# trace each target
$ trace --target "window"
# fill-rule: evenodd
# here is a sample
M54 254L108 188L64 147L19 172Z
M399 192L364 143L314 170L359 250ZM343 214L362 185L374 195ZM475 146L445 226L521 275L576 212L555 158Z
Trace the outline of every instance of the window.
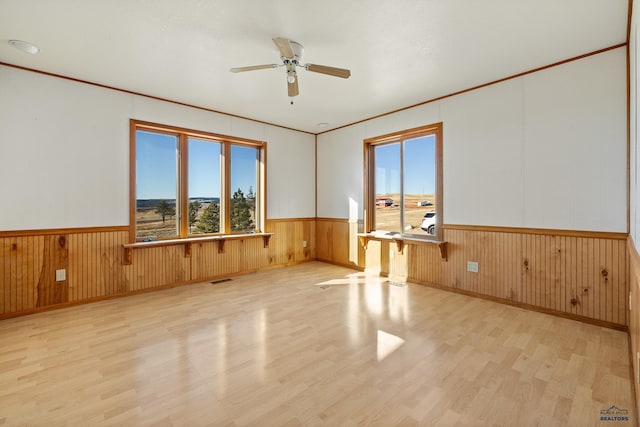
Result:
M266 147L265 143L131 120L131 196L130 219L132 241L184 238L205 235L258 232L262 229L264 206L264 182Z
M179 139L177 135L165 134L139 130L136 134L136 148L137 170L136 192L139 196L136 201L136 220L137 236L140 240L175 236L179 234L179 229L177 220L178 202L178 156Z
M220 224L220 197L222 193L221 177L222 146L220 142L195 138L188 138L188 234L193 235L215 233L219 233L221 229Z
M259 152L258 148L245 146L231 145L231 188L233 193L230 202L230 223L232 232L245 232L255 229L255 203L256 199L255 192L258 177L257 160Z
M442 123L431 125L365 140L365 172L366 176L365 197L366 212L365 217L366 231L387 234L397 234L412 237L441 240L442 206Z

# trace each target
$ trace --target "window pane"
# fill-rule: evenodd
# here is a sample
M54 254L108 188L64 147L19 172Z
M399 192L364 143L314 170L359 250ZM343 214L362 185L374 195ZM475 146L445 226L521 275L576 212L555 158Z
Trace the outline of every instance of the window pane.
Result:
M220 233L220 202L221 186L220 182L221 146L218 142L188 138L188 164L189 168L188 175L188 228L189 234Z
M404 202L404 224L406 233L424 235L436 235L435 225L436 197L436 170L435 147L435 135L430 135L404 141L404 152L403 185L405 197Z
M136 131L136 238L140 240L177 236L179 232L176 219L177 205L177 156L178 136L142 131Z
M385 145L376 146L374 155L375 167L375 218L374 229L378 231L397 232L401 232L402 228L400 218L400 186L401 182L400 167L400 143L394 143Z
M258 220L256 217L256 192L258 187L257 176L258 157L259 149L252 147L248 147L236 145L231 145L231 180L230 185L231 191L230 210L231 232L251 231L255 231Z

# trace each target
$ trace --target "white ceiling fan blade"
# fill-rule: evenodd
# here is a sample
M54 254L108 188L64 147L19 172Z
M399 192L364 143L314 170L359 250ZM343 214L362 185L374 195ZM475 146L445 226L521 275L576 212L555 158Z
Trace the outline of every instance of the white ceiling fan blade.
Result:
M257 65L253 66L239 67L231 68L230 71L235 73L249 71L264 69L271 68L276 68L280 66L277 64L266 64L264 65Z
M312 72L320 73L337 77L344 78L349 78L351 74L350 70L346 69L339 68L321 65L313 64L306 64L305 69Z
M280 38L272 38L273 42L275 43L278 48L280 52L282 57L289 58L294 58L295 54L292 47L290 42L288 39Z
M298 95L299 95L298 79L296 77L293 83L288 83L288 96L290 97L294 97Z

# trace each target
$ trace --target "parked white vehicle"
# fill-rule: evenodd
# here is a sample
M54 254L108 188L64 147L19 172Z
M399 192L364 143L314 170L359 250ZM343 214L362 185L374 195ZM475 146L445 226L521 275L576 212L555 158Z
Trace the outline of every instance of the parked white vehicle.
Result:
M436 212L432 211L425 213L425 214L422 221L421 228L424 231L431 235L435 235L436 217Z

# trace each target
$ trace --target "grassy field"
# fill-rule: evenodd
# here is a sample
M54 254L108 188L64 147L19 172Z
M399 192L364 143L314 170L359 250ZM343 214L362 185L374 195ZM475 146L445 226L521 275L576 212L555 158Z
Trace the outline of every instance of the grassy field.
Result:
M162 216L155 212L156 206L152 207L138 207L136 213L137 235L138 239L152 239L177 236L179 232L177 229L176 216L166 216L163 223ZM211 203L203 202L195 218L199 218L203 211ZM199 234L193 226L190 234Z
M436 210L436 204L435 195L431 194L429 195L405 195L405 202L404 206L405 212L405 233L424 235L428 234L419 228L425 213ZM391 198L394 203L390 206L376 206L375 217L376 225L375 229L393 231L401 231L400 204L400 195L396 193L394 194L384 194L376 195L376 198ZM431 206L418 206L418 202L424 201L431 202Z
M137 207L136 216L137 239L153 239L179 236L177 228L176 216L165 216L165 222L162 221L162 216L156 213L156 206L151 207ZM210 203L206 202L202 202L196 217L196 223L200 216ZM194 235L203 234L196 230L195 225L191 227L190 234ZM255 212L251 211L251 218L255 222Z
M178 233L175 216L165 216L165 222L162 221L162 217L155 212L156 207L150 207L148 208L138 208L136 212L137 237L143 239L151 238L156 239L156 238L176 236Z
M155 212L156 207L139 207L136 213L137 235L139 239L170 237L178 235L176 216L166 216L164 223L161 216ZM405 199L406 233L424 235L428 234L419 228L425 213L436 209L434 195L407 195ZM391 198L393 202L392 206L376 206L376 230L400 231L400 197L398 193L377 195L376 198ZM418 206L418 202L429 201L434 205L426 206ZM209 203L203 203L198 215L199 216Z

